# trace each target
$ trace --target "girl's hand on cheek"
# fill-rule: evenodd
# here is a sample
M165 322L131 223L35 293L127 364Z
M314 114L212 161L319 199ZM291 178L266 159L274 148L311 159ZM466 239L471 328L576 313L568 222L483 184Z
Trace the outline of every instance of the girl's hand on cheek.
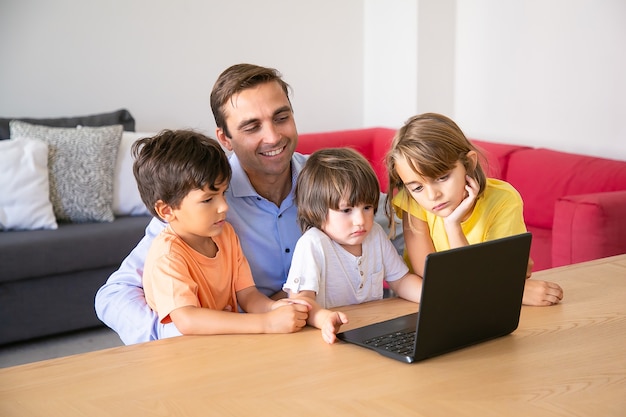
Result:
M464 220L466 216L472 209L477 196L479 190L479 186L477 181L471 177L466 175L466 181L465 190L466 194L464 198L459 205L446 219L446 221L460 223Z
M468 194L466 198L467 199L471 199L472 205L475 200L480 188L478 182L473 178L468 175L466 175L466 184L465 188Z

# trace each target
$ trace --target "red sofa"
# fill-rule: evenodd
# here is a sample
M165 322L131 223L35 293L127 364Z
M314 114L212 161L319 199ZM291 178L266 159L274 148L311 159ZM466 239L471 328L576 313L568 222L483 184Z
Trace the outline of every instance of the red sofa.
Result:
M559 266L626 253L626 162L519 145L503 144L471 139L474 144L483 152L488 175L510 182L520 193L524 201L524 215L528 230L533 234L531 253L536 271ZM300 134L297 151L307 154L321 148L350 146L361 152L371 163L380 181L382 191L387 192L387 177L384 158L396 130L385 128L367 128L332 132Z

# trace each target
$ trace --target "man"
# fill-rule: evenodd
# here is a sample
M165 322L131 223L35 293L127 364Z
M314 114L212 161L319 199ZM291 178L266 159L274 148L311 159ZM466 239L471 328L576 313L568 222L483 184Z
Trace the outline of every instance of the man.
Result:
M228 150L234 152L229 159L233 174L226 196L230 208L226 217L237 233L244 253L248 259L255 282L260 291L276 300L285 296L281 289L287 277L295 245L301 234L297 221L297 211L294 198L295 181L307 157L295 152L298 136L289 96L289 86L276 70L248 64L238 64L227 69L218 77L211 94L211 106L217 127L216 134L218 141ZM118 334L125 344L144 342L180 334L173 324L160 324L156 315L146 303L141 278L144 261L152 240L166 225L155 218L150 222L144 237L123 262L119 270L113 273L96 295L95 306L98 317Z

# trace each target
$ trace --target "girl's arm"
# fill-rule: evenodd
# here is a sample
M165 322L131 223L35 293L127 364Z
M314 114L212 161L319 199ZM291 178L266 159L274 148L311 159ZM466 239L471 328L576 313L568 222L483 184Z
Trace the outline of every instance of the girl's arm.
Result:
M331 344L336 341L336 335L341 325L348 323L348 318L344 313L332 311L323 308L316 302L315 297L316 295L314 291L308 291L304 290L297 293L290 292L290 300L302 300L311 305L311 309L308 315L307 323L312 326L322 330L322 337L327 343Z
M526 279L525 284L522 302L524 305L543 306L551 306L560 303L563 297L563 290L558 284L551 282L533 279Z
M403 233L405 242L405 250L407 254L413 270L418 276L423 276L425 259L428 254L436 251L430 235L428 224L422 220L403 211L402 218ZM412 216L410 221L412 228L409 224L409 216Z

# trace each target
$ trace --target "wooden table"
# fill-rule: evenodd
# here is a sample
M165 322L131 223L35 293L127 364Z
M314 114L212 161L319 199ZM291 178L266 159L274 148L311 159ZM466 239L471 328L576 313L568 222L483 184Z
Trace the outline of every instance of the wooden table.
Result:
M550 307L523 307L519 328L511 335L414 364L400 363L359 347L341 342L327 346L316 329L308 328L296 334L181 337L60 358L0 370L0 416L232 416L294 415L343 416L626 416L626 254L614 257L537 273L535 277L558 282L565 290L565 300L561 305ZM343 308L352 320L346 329L416 311L417 305L397 298Z

